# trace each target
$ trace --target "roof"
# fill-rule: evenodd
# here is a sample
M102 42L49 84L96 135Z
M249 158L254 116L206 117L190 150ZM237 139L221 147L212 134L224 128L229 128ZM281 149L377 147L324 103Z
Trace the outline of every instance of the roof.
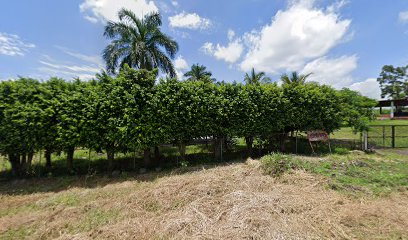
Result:
M388 100L382 100L378 101L378 103L377 107L389 107L391 106L391 102L394 102L394 106L408 106L408 98L404 99Z

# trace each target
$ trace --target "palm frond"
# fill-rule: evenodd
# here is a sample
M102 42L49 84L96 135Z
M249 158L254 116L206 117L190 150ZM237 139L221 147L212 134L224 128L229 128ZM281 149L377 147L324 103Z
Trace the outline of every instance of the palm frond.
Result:
M159 27L163 24L159 13L152 13L145 15L143 19L139 19L134 12L127 9L121 9L118 14L119 22L108 22L104 30L104 36L113 41L103 50L103 57L106 63L107 68L109 72L114 73L118 67L122 67L126 64L135 68L141 68L151 70L158 67L161 70L175 77L175 70L172 62L179 48L177 42L167 35L161 32Z

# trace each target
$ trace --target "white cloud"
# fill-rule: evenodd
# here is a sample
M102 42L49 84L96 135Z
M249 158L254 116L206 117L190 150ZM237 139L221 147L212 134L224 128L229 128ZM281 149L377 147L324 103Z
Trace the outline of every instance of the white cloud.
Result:
M357 67L357 59L358 61L356 54L351 56L342 56L338 58L332 58L322 57L308 63L300 72L304 74L313 73L308 79L310 81L314 81L323 84L330 85L338 89L348 86L352 83L353 79L351 74Z
M234 63L239 60L244 50L244 47L240 38L234 40L235 32L231 30L228 31L228 36L229 42L227 46L223 46L219 44L215 45L211 42L207 42L201 47L201 51L208 55L214 56L216 59L225 61L226 62L231 64Z
M175 59L174 64L175 68L178 79L183 79L184 75L184 70L188 69L188 64L186 60L181 56L179 56Z
M117 12L123 8L131 10L140 18L149 13L158 11L158 8L153 1L147 0L85 0L79 7L81 12L85 14L85 19L86 19L93 23L109 21L118 21Z
M229 63L235 63L240 57L243 51L243 46L240 42L239 40L234 40L236 41L231 42L226 46L220 46L218 43L215 50L214 55L217 59L221 59Z
M59 49L62 51L66 54L83 61L95 64L102 68L104 63L100 55L87 55L75 52L67 48L59 46L57 46L55 47Z
M91 66L83 65L69 65L57 64L48 62L41 60L39 62L44 65L50 68L52 68L56 70L61 70L70 71L74 73L77 72L86 72L84 73L90 72L97 73L100 69L101 68Z
M199 49L206 54L211 55L213 55L214 51L214 44L210 42L205 42L207 43L204 43L202 47Z
M374 78L370 78L362 82L358 82L353 84L349 87L351 90L354 90L359 92L363 95L377 100L377 99L381 99L381 93L380 86L376 79Z
M349 3L349 0L338 0L331 5L327 7L327 11L332 12L338 12L342 8Z
M404 23L408 23L408 11L404 11L399 13L399 18L400 22Z
M344 20L334 11L334 7L328 10L320 9L314 7L314 1L307 0L301 1L293 1L286 10L280 10L273 18L271 24L266 25L259 31L253 31L244 35L245 42L248 46L249 50L240 66L243 71L247 71L254 67L259 70L271 73L277 73L280 71L296 70L300 69L309 61L324 56L345 37L351 22L350 20Z
M35 45L31 43L26 43L21 40L19 36L13 34L1 33L0 31L0 55L17 56L24 56L27 51L31 48L35 48Z
M46 74L41 76L44 78L56 76L68 79L78 78L82 80L89 80L95 78L95 73L78 72L66 71L49 67L39 67L38 70Z
M73 51L67 48L59 46L55 46L67 55L71 57L75 62L75 63L63 61L58 61L47 55L43 55L43 59L39 60L39 62L42 66L37 69L49 76L57 76L67 78L73 78L78 77L81 79L88 80L95 77L95 74L99 72L103 67L103 62L100 56L92 55L87 55Z
M227 34L229 42L230 41L232 41L233 40L235 36L235 32L231 29L229 29Z
M172 16L169 17L170 26L174 28L183 28L195 30L200 29L208 29L211 25L211 21L208 19L201 17L196 13L189 13L183 12L176 15Z
M87 15L85 16L84 17L84 18L92 23L97 23L98 22L98 18L94 17L92 17Z
M179 70L184 70L188 68L188 64L186 60L181 56L179 56L175 59L174 64L175 68Z
M178 6L178 2L174 0L172 0L171 3L174 7L177 7Z

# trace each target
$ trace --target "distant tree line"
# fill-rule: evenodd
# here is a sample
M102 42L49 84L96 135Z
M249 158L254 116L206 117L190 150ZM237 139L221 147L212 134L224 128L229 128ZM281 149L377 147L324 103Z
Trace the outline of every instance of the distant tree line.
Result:
M381 91L381 98L387 98L395 100L396 99L400 99L408 97L408 77L407 72L408 66L396 67L389 65L384 65L379 77L378 76L377 80L380 85Z
M70 81L54 78L44 82L28 78L0 82L0 154L6 156L15 175L20 175L30 168L34 153L44 151L47 166L51 166L51 153L61 151L67 154L66 167L71 170L74 166L73 159L74 151L80 147L106 153L109 170L113 168L115 153L139 150L144 152L144 166L152 165L152 150L164 143L173 143L179 147L180 155L184 158L186 146L191 140L204 137L211 137L214 141L215 158L221 155L221 143L228 137L244 137L250 152L255 138L280 137L271 139L280 143L290 132L320 129L332 132L344 125L354 126L358 131L372 115L372 108L376 103L354 91L346 89L338 91L328 86L309 83L287 82L280 87L274 83L253 84L250 80L246 85L235 83L216 83L208 80L208 74L204 74L203 80L198 79L182 81L173 78L157 80L157 68L151 71L133 69L125 65L116 76L105 73L97 74L95 80L85 81L76 80Z

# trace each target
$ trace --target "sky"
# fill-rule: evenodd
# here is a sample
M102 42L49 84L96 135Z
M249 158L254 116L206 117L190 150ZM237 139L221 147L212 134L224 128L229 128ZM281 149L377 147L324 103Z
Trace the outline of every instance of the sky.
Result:
M92 78L105 67L101 54L110 41L103 36L104 27L107 21L118 21L117 12L122 8L130 9L140 17L147 13L158 12L162 15L163 23L161 29L179 43L180 48L174 61L179 78L194 64L201 64L207 67L218 81L242 82L245 74L253 68L257 71L263 71L277 83L282 74L297 71L304 74L312 73L308 80L330 85L337 89L347 87L373 98L380 98L380 89L376 80L383 65L406 66L408 61L408 0L249 0L77 0L6 0L1 2L0 15L0 80L14 79L20 76L46 80L55 75L68 80L78 77L84 80Z

